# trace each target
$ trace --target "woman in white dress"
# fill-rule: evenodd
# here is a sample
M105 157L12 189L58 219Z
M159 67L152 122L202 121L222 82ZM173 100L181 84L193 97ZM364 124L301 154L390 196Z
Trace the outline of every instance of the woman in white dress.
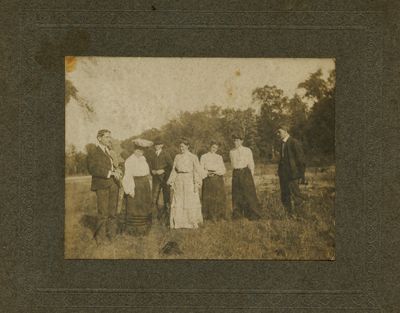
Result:
M203 178L206 176L199 162L198 157L189 151L189 142L185 139L180 140L180 147L181 153L175 156L172 171L167 183L171 186L172 193L172 197L170 217L170 228L197 228L203 221L201 210L200 195L200 190Z

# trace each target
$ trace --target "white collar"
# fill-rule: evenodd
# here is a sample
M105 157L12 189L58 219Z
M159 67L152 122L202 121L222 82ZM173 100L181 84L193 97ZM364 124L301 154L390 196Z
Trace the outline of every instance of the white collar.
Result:
M242 145L236 149L239 150L237 151L242 150L246 151L248 148Z
M108 150L108 148L104 145L99 142L98 141L96 145L104 152L107 152Z
M137 156L135 153L131 153L133 154L129 157L132 158L134 158L138 160L143 159L141 158L145 158L144 155Z
M291 135L288 135L281 140L285 143L286 143L288 139L290 136Z

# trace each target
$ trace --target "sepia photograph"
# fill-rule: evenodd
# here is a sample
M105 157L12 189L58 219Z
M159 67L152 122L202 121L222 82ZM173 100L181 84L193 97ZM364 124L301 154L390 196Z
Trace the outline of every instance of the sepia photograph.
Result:
M64 259L209 259L232 260L335 260L335 58L212 58L88 57L66 56L65 61L65 216Z

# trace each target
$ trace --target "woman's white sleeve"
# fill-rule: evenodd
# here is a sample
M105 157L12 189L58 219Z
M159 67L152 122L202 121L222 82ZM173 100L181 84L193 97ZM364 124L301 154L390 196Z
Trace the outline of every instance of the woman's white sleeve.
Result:
M248 166L253 176L254 176L255 165L252 152L251 149L248 149Z
M123 188L125 193L128 194L133 195L135 191L135 184L132 171L132 168L127 160L125 163L125 173L123 178L122 181Z
M218 161L218 165L216 174L217 173L219 175L224 175L226 172L225 164L224 164L222 156L219 156Z

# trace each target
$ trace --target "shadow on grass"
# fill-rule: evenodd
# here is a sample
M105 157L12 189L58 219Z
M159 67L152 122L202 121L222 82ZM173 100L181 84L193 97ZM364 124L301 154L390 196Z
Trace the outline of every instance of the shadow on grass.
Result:
M94 234L96 230L97 224L98 219L97 216L88 215L84 214L81 218L80 220L80 224L84 227L88 229Z

